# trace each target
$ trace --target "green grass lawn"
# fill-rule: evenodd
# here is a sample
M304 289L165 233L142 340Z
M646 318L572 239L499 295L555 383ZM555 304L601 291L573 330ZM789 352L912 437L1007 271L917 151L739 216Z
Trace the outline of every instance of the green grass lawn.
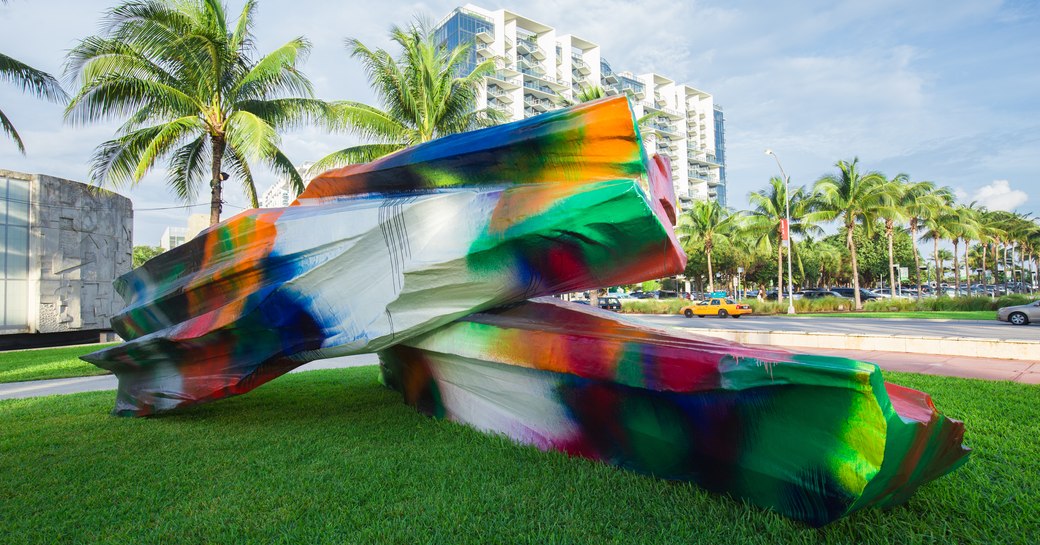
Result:
M1040 386L891 373L894 381L931 392L940 411L967 422L967 441L975 450L967 466L920 489L907 505L886 511L866 510L818 531L733 499L707 493L689 484L662 481L556 453L546 453L452 423L425 418L403 404L398 394L378 386L374 366L288 375L247 395L148 420L111 417L112 391L0 402L0 524L5 543L595 543L771 544L776 543L1037 543L1040 539Z
M88 376L107 374L107 371L79 359L80 356L117 343L30 350L23 350L0 352L0 383L47 379Z
M800 316L819 317L884 318L942 319L947 320L996 320L996 311L894 311L890 312L841 312L802 314Z

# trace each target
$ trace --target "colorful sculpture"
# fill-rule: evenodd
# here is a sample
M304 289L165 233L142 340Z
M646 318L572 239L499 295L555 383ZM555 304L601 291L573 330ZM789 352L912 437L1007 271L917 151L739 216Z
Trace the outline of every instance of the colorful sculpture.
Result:
M314 180L293 207L244 211L120 278L115 286L128 305L111 323L127 342L83 358L119 376L116 414L143 415L244 393L311 360L375 351L446 324L470 313L539 296L673 275L683 270L686 258L673 233L674 198L664 162L647 160L627 101L621 99L576 107L516 123L440 139L367 164L330 172ZM381 184L395 192L372 193Z
M629 324L596 310L535 297L670 276L684 271L686 257L673 232L677 215L668 160L646 156L628 101L621 97L576 106L507 125L444 138L372 162L323 173L291 207L245 211L119 279L115 285L128 306L112 323L126 343L84 357L119 377L115 414L145 415L241 394L314 359L379 351L383 379L423 412L453 419L530 444L597 459L664 478L692 480L712 490L728 492L811 524L824 524L863 507L902 503L916 488L965 462L961 424L938 415L925 394L886 384L873 364L754 348Z
M883 382L877 365L840 358L798 355L779 350L746 347L730 342L649 328L625 322L612 313L547 297L513 306L478 313L380 352L382 379L420 411L507 436L519 442L599 460L657 477L693 481L710 490L729 493L809 524L823 525L866 506L886 507L904 502L919 486L965 463L968 450L962 447L963 425L938 414L925 394Z

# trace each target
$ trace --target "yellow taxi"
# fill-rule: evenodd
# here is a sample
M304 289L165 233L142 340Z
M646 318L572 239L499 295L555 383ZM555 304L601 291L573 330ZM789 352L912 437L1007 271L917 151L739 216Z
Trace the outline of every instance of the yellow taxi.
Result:
M739 318L743 315L752 313L753 311L749 305L737 303L731 299L725 298L712 298L685 306L680 311L686 318L712 316L716 316L723 318L730 316L734 318Z

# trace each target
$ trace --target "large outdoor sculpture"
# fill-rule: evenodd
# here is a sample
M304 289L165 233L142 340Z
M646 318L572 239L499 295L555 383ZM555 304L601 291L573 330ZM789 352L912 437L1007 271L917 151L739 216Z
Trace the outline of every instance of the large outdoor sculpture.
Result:
M383 382L403 393L406 401L428 415L444 417L546 449L560 450L663 478L693 481L710 490L730 493L810 524L822 525L868 505L884 507L902 503L921 485L966 462L962 424L940 416L925 394L883 382L877 365L840 358L792 354L781 350L752 348L725 341L653 329L624 322L609 312L547 298L475 314L380 352Z
M128 304L112 325L127 342L84 358L118 376L117 415L146 415L244 393L311 360L379 351L384 381L421 410L549 449L590 457L663 478L692 480L712 490L727 492L812 524L824 524L865 506L902 503L916 488L965 462L961 424L938 415L925 394L883 383L876 365L744 346L629 324L596 310L538 297L674 275L683 271L686 257L673 232L677 214L668 161L646 156L628 101L622 97L584 104L507 125L444 138L372 162L323 173L291 207L245 211L121 278L115 285Z

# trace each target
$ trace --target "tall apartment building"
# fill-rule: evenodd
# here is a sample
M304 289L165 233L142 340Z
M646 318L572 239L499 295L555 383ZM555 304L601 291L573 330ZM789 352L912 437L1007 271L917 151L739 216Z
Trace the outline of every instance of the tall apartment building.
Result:
M629 94L637 118L652 113L659 114L643 124L642 131L647 151L669 157L676 194L682 201L714 199L725 205L724 145L722 108L714 104L713 95L655 73L636 74L613 69L597 44L506 10L488 10L469 4L454 10L437 24L435 38L449 49L464 43L473 44L465 66L467 73L486 59L496 59L497 71L486 79L479 93L477 109L494 108L515 121L561 107L584 88L600 85L608 95Z
M293 190L292 185L287 177L282 177L264 192L259 200L260 208L279 208L288 206L297 198L297 193ZM306 162L296 169L303 179L305 187L310 182L313 177L308 171L314 163Z

